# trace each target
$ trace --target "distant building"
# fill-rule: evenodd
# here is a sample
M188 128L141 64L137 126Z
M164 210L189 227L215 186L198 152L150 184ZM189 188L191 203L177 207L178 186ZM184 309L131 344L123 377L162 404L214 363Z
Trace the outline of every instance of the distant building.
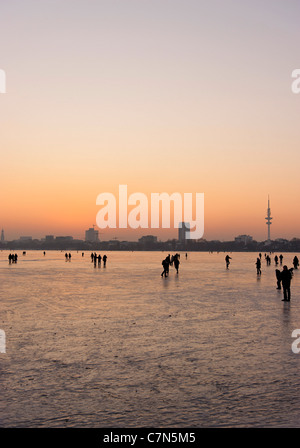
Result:
M179 242L185 242L186 240L186 232L189 232L190 230L190 224L186 222L182 222L178 224L182 226L178 228L178 238Z
M138 243L145 244L152 244L157 243L157 237L152 235L148 235L141 237L138 241L140 242Z
M73 237L71 236L57 236L55 239L56 242L68 242L73 241Z
M3 228L1 231L1 242L4 242L5 241L4 230Z
M48 242L53 242L54 240L54 235L46 235L45 237L45 241Z
M120 241L118 240L109 240L107 243L109 249L118 249L120 246Z
M99 235L98 230L96 230L93 228L89 228L89 229L85 231L85 241L88 242L98 242L99 240Z
M25 241L32 241L32 236L21 236L20 239L20 241L24 242Z
M246 245L247 244L251 243L253 240L252 236L248 235L240 235L236 237L235 238L235 242L238 243L242 243Z

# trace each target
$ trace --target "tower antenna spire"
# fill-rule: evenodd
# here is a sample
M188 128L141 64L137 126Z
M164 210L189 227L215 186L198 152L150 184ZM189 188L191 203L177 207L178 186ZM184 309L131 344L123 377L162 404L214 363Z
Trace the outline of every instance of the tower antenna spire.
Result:
M271 216L270 202L269 193L268 195L268 202L267 217L264 219L266 219L266 223L268 227L268 242L272 241L271 240L270 231L270 227L272 223L271 221L273 218Z

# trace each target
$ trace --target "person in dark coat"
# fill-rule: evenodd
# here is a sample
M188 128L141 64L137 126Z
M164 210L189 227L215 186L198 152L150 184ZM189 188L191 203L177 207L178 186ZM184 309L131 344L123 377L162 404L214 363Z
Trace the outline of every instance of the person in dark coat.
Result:
M256 264L257 274L257 275L261 275L261 263L260 258L257 258Z
M284 297L282 301L290 301L291 296L290 287L292 277L292 273L290 269L289 271L286 265L284 267L283 265L283 270L281 273L281 280L283 289L283 293Z
M297 256L295 256L293 260L294 269L298 269L299 264L299 260Z
M228 255L225 257L226 265L226 269L229 269L229 266L231 257Z
M178 275L179 265L180 263L179 258L177 253L174 257L174 266L177 272Z
M169 272L169 262L168 257L162 261L162 265L164 270L163 271L161 274L162 278L163 276L167 277Z

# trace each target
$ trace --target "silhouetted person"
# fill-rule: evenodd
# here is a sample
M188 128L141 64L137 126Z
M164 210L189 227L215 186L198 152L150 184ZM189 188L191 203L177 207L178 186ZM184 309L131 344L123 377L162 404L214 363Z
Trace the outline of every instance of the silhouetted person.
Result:
M261 259L262 258L262 254L260 252L259 254L259 258Z
M290 287L292 276L292 274L290 270L289 271L286 265L284 267L283 265L283 270L281 273L281 279L283 290L283 294L284 296L283 301L290 301L291 296Z
M161 274L162 278L163 276L167 277L169 270L169 262L166 257L162 262L163 269L164 269L162 273Z
M185 255L185 256L187 260L188 255L187 252Z
M179 265L180 264L178 255L177 253L174 257L174 266L177 272L178 275Z
M71 259L71 253L68 254L69 262Z
M299 264L299 260L297 256L295 256L293 260L294 269L298 269Z
M274 258L275 264L277 267L278 263L278 258L277 254Z
M271 263L271 259L269 255L267 255L266 258L267 265L268 267Z
M17 261L18 255L16 254L10 254L8 258L9 258L9 264L12 263L17 263Z
M283 257L282 253L279 257L280 261L280 265L282 265Z
M67 262L68 259L68 255L69 254L65 253L65 258Z
M226 269L229 269L230 259L232 259L228 254L225 258L226 264Z
M84 252L82 252L82 257L84 257Z
M105 267L106 266L107 256L105 255L103 255L103 266Z
M94 257L94 253L91 253L91 260L93 263Z
M167 266L167 271L169 274L169 267L171 262L170 255L169 253L168 255L165 260L166 260Z
M257 274L257 275L261 275L261 263L260 258L257 258L256 264Z
M277 289L280 290L281 290L281 273L279 269L277 269L275 270L277 282Z
M98 258L98 265L101 265L101 262L102 258L100 254L99 254L97 258Z

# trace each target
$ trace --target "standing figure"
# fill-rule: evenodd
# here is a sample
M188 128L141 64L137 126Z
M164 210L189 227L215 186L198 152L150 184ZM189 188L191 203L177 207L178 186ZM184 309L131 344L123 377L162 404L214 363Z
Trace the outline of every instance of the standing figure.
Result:
M261 275L261 263L260 258L257 258L256 264L257 274L257 275Z
M178 255L177 253L174 257L174 266L177 272L178 275L178 271L180 262L178 256Z
M168 255L165 260L166 260L167 264L167 271L169 274L169 268L171 261L170 254L168 254Z
M280 265L282 265L283 257L282 253L279 257L280 261Z
M226 269L230 269L229 268L230 261L228 260L232 259L228 254L225 258L226 264Z
M282 301L290 301L291 296L290 287L292 276L292 274L290 270L289 271L286 265L284 267L283 265L283 270L281 273L281 280L283 289L283 293L284 297Z
M104 267L106 267L106 263L107 257L106 255L103 255L103 263Z
M278 263L278 258L277 254L274 258L275 264L277 267Z
M297 256L295 256L293 260L294 269L298 269L299 264L299 260Z
M167 258L162 261L163 270L164 269L162 273L161 274L162 278L163 276L167 277L168 276L169 268L169 263L167 259Z

